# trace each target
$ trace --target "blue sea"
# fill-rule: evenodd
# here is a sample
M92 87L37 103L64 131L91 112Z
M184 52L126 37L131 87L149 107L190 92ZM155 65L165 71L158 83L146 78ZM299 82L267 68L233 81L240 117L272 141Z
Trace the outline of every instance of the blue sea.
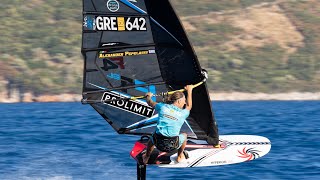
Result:
M78 103L20 103L16 104L0 104L0 180L33 179L42 180L101 179L107 180L111 179L124 180L136 179L136 162L130 158L129 153L138 137L134 136L119 135L110 127L108 123L89 106ZM264 136L270 139L272 143L271 151L265 156L256 160L239 164L223 166L199 168L171 169L148 166L147 171L147 179L247 179L320 179L320 101L242 101L238 102L212 102L219 128L220 134L233 135L243 134Z

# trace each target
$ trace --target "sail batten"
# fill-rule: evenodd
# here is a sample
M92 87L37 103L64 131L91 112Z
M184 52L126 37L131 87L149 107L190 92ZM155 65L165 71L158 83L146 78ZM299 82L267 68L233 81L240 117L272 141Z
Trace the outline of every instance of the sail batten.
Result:
M82 95L97 93L112 91L117 90L130 89L140 87L146 87L152 85L159 85L166 84L166 82L162 81L163 82L158 82L145 84L135 85L129 86L119 87L108 89L103 88L103 90L95 91L91 91L81 93L84 94Z
M131 97L142 97L148 92L155 94L181 89L188 84L197 84L203 80L202 69L180 21L168 0L140 0L135 2L126 0L83 0L83 14L82 47L81 51L85 60L83 84L83 101L90 104L118 133L137 135L154 133L156 122L154 118L151 124L148 119L158 116L156 112L143 100L135 100ZM194 104L189 117L181 130L187 133L190 138L206 140L213 145L218 139L218 131L215 119L212 111L207 89L205 83L195 88L193 94ZM159 102L164 100L164 96L156 96L152 99Z
M136 44L132 45L118 46L109 46L93 48L83 48L82 51L85 52L96 51L105 50L120 49L134 48L145 47L153 47L157 44Z

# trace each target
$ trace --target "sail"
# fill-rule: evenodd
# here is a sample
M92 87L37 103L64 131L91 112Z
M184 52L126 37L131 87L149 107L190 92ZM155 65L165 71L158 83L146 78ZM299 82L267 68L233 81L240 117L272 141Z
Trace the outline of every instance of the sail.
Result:
M203 80L202 70L181 23L169 1L165 0L83 0L83 14L82 53L85 61L83 83L83 103L89 103L118 133L127 134L150 134L154 132L158 115L154 109L147 105L144 99L131 100L127 98L138 96L143 96L147 92L158 94L183 88L186 84L196 84ZM205 140L210 144L217 144L219 137L216 123L205 83L193 90L193 107L181 131L186 132L189 138ZM157 96L152 99L158 102L163 101L163 96ZM118 101L110 101L114 98Z

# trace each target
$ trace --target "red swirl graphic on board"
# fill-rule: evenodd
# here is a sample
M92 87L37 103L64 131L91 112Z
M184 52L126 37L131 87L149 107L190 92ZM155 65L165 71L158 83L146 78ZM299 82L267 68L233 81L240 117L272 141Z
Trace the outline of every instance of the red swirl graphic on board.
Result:
M241 152L239 149L238 151L241 155L237 157L244 158L246 158L246 161L254 160L255 159L259 157L260 157L259 153L257 153L262 151L256 150L253 148L246 149L246 147L244 147Z

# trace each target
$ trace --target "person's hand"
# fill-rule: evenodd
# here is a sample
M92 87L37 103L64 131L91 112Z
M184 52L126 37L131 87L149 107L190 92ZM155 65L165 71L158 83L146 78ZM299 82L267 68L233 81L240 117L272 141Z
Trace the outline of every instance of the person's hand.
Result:
M145 96L148 98L149 96L150 98L154 95L150 92L148 92L148 94L147 92Z
M187 85L186 87L185 85L185 89L187 92L191 92L193 90L194 86L192 85Z

